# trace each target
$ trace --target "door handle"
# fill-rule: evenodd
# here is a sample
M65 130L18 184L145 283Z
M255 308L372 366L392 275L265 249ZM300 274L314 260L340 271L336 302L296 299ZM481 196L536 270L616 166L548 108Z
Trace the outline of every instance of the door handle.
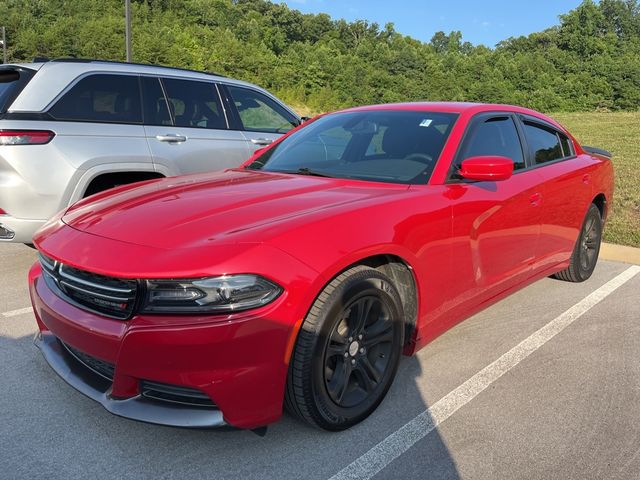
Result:
M584 174L582 178L583 183L588 185L590 182L590 175L588 174Z
M164 135L158 135L157 134L156 139L162 142L177 143L181 143L187 141L187 137L182 135L172 134L166 134Z
M541 202L541 194L539 193L535 193L530 196L530 203L534 206L539 206Z
M265 138L261 138L253 139L252 137L251 142L256 145L265 146L270 144L274 141L271 139Z

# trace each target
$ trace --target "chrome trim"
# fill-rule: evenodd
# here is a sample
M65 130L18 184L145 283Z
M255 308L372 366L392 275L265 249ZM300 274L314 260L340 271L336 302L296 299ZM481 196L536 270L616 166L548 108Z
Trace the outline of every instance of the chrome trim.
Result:
M126 302L133 300L132 298L126 297L119 297L107 295L84 289L78 286L72 284L63 280L62 279L59 283L64 286L83 293L100 298L107 300Z
M48 267L48 270L54 270L56 267L57 262L56 261L45 256L42 253L38 252L38 256L40 263L44 265L42 266Z
M67 265L61 264L58 270L61 276L67 279L81 284L90 287L100 290L105 290L117 293L129 294L133 293L133 289L128 289L113 287L106 286L101 284L94 283L80 278L64 271L63 269L68 267ZM92 291L87 293L93 293Z
M60 343L53 334L41 332L35 335L34 343L41 351L46 361L61 378L78 391L101 404L106 410L116 415L131 419L155 424L188 428L203 428L222 427L227 425L220 410L182 406L178 406L168 403L164 404L147 400L140 395L124 399L117 399L111 396L111 384L100 377L99 378L87 371L83 364L79 364L68 357Z

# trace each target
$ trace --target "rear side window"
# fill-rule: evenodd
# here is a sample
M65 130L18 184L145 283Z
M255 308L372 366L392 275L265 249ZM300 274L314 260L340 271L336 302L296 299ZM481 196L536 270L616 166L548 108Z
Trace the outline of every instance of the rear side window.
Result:
M563 158L563 152L558 135L553 131L529 122L525 122L524 127L526 138L535 164L541 164Z
M460 157L460 161L470 157L495 155L510 158L514 163L514 170L525 168L525 162L520 141L513 119L509 116L502 116L498 117L493 117L476 124L472 129L469 136L465 141Z
M559 133L558 135L559 135L563 152L564 157L569 157L574 155L574 154L571 143L568 138L564 135Z
M49 111L53 117L60 120L107 123L125 123L138 124L142 123L142 117L139 82L137 76L112 75L104 74L98 74L85 77L75 84Z
M4 113L33 76L36 72L29 70L19 69L0 69L0 113Z
M271 133L285 133L298 125L298 120L284 108L267 96L253 90L229 85L228 88L239 115L242 125L245 130Z
M216 129L226 129L227 125L215 83L186 80L164 78L162 80L175 126L180 127Z

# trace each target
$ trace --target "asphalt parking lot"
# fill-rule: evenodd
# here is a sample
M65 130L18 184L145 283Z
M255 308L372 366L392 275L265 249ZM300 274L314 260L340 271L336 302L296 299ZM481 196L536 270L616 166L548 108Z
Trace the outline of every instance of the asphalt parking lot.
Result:
M622 263L601 261L590 281L576 285L545 278L455 327L412 357L404 359L393 387L380 408L366 422L338 435L315 430L286 415L262 437L248 431L194 431L149 425L118 418L65 384L47 365L31 341L36 328L27 297L26 273L35 256L34 250L21 245L0 245L0 478L203 478L344 479L348 478L547 479L640 479L640 279L639 268Z

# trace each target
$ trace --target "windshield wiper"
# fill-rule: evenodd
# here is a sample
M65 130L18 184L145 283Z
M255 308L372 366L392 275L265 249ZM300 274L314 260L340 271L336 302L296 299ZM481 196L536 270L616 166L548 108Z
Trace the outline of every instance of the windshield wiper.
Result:
M310 168L304 167L300 167L295 173L303 175L315 176L320 177L333 178L332 176L324 173L309 169ZM290 172L293 173L295 172Z

